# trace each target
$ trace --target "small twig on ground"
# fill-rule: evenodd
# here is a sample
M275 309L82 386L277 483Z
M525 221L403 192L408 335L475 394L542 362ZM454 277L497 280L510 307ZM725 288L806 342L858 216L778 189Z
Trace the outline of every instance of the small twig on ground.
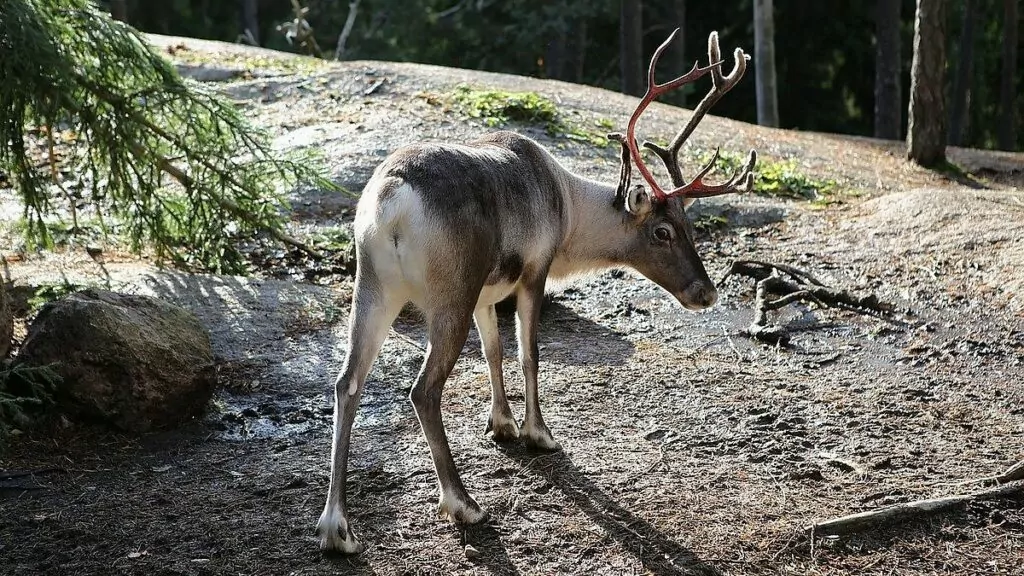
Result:
M386 82L386 78L381 78L376 81L362 92L364 96L370 96L375 92Z
M958 508L973 502L997 499L1024 493L1024 481L1015 481L968 494L921 500L898 504L875 510L836 518L813 524L805 529L812 537L847 534L875 529L909 520L939 513Z
M744 358L742 354L736 346L727 330L723 327L723 337L727 339L729 345L736 355L738 360L742 362Z
M651 472L660 465L665 465L668 470L665 448L666 446L675 442L680 438L673 438L663 442L659 446L660 456L647 468L639 476L645 476Z
M845 290L837 290L826 286L812 274L789 265L768 263L754 260L738 260L733 262L720 283L734 275L746 276L756 281L754 318L751 324L744 332L747 336L767 343L786 346L790 339L790 332L785 327L768 323L768 313L799 301L814 303L822 308L830 307L843 309L859 313L885 316L891 314L893 307L880 301L876 295L856 296Z

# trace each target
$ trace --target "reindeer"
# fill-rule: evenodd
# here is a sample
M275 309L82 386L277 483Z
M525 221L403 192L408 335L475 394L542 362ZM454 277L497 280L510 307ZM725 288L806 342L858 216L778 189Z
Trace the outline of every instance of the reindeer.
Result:
M363 550L348 519L345 494L350 433L368 373L398 313L410 301L424 313L427 330L427 354L409 395L430 450L439 486L439 515L464 524L480 523L487 515L465 489L454 463L442 420L441 391L465 344L472 323L476 324L489 370L493 398L485 432L501 443L519 438L530 448L552 451L561 449L545 422L539 406L537 326L547 278L559 279L613 267L631 267L664 289L688 310L702 310L715 304L718 294L695 248L686 209L695 199L751 189L756 153L752 150L744 167L725 182L714 186L703 181L714 165L717 154L687 183L677 162L679 150L708 110L742 78L749 58L737 47L732 72L722 75L717 31L708 38L709 63L662 85L655 82L655 66L678 29L655 51L648 69L648 90L630 117L625 134L608 135L621 144L621 169L617 187L572 174L534 140L509 131L496 132L466 144L423 143L399 148L378 166L361 195L354 223L357 265L349 332L349 347L336 387L330 484L326 504L316 527L322 550L356 554ZM664 162L674 186L670 191L662 190L645 164L635 138L636 121L656 97L711 73L713 86L667 149L644 142ZM494 304L515 297L519 357L525 380L525 418L518 426L506 397L502 369L502 350ZM631 163L635 163L650 189L631 185Z

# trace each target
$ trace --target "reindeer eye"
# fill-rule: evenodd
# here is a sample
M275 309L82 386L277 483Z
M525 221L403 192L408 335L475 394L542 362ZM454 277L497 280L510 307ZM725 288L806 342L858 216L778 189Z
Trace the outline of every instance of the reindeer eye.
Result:
M666 242L671 241L672 235L668 228L664 226L660 226L654 229L654 233L656 238L661 241Z

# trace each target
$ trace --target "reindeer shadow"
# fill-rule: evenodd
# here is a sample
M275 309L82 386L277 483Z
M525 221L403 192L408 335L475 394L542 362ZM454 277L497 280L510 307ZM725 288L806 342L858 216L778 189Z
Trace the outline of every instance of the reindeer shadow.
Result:
M623 549L636 556L646 571L661 576L719 576L723 573L713 566L701 560L694 552L667 536L645 520L638 517L607 495L582 472L563 451L539 457L519 444L499 445L499 449L522 466L546 481L559 490L611 538L619 542Z
M541 360L567 366L622 365L631 357L635 350L634 344L609 328L581 315L549 296L543 302L537 343L541 348ZM394 331L410 344L424 348L426 335L425 324L419 311L410 305L403 312L393 326ZM517 352L515 305L507 300L497 306L499 327L505 358L516 358ZM463 349L463 356L483 360L478 332L473 328Z
M498 532L490 521L475 525L467 526L462 529L462 535L463 543L470 545L483 553L478 563L497 575L520 575L519 571L512 563Z

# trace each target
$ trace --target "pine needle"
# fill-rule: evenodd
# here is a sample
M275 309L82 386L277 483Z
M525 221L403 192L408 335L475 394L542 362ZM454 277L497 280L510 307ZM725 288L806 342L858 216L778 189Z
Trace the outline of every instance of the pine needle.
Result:
M74 153L64 155L62 169L83 179L79 202L93 209L105 228L127 238L132 251L151 250L158 256L188 267L224 273L243 273L247 266L239 245L262 238L313 252L284 232L287 205L282 191L306 181L330 189L311 153L302 152L280 157L270 148L268 135L251 125L227 99L182 76L136 30L98 10L89 0L3 0L0 4L0 79L0 157L0 170L9 173L24 203L27 239L31 246L53 247L52 230L65 225L55 202L66 202L76 229L82 217L62 185L54 182L57 158L48 148L53 139L71 147Z

